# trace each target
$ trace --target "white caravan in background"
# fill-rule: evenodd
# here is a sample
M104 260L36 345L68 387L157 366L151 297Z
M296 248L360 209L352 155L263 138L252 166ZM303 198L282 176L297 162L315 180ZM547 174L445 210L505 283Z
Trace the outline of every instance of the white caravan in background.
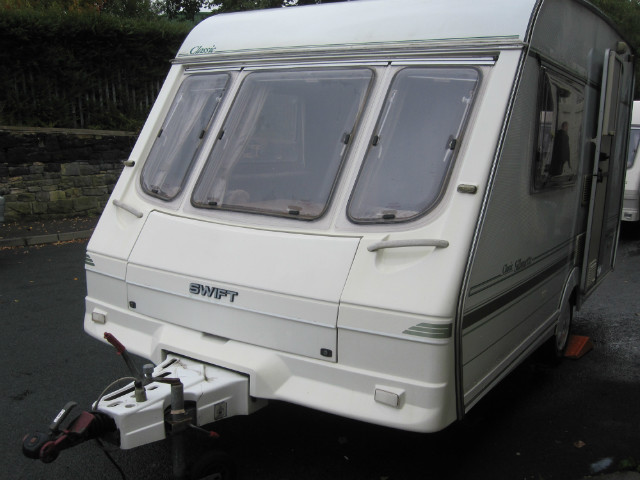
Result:
M622 221L636 221L640 220L640 159L638 153L640 141L640 101L634 101L630 133L624 196L622 216Z
M155 376L180 377L197 425L254 411L272 398L371 423L418 432L435 432L459 419L522 360L550 339L557 355L563 354L573 314L613 267L619 228L633 84L633 55L620 34L598 10L583 0L370 0L212 16L195 27L184 42L87 248L85 331L98 339L109 333L131 351L156 363ZM95 410L114 419L122 449L165 438L164 413L170 402L166 385L150 383L142 400L119 393L100 400Z

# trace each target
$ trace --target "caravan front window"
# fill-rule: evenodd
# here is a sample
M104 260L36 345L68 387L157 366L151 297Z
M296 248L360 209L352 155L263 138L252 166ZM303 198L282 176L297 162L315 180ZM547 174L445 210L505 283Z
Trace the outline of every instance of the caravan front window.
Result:
M471 68L405 68L397 74L391 86L349 204L348 213L351 220L357 223L389 222L410 220L424 214L436 204L442 192L452 166L454 155L458 147L464 122L469 112L479 79L479 72Z
M265 71L252 72L245 78L196 186L192 198L192 204L197 207L259 213L308 220L319 217L326 209L372 78L372 71L364 68L353 69Z
M222 99L229 78L228 74L215 74L211 75L196 75L185 78L158 133L142 171L141 180L142 189L148 194L164 200L171 200L179 194L207 129Z

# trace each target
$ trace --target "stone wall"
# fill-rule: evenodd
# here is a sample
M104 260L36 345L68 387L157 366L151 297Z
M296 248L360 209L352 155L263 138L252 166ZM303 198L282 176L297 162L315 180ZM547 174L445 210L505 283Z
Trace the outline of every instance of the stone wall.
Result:
M105 206L122 169L122 161L127 159L136 139L136 134L128 132L98 131L94 130L42 129L13 127L0 127L0 194L4 196L6 202L5 221L44 219L99 215Z

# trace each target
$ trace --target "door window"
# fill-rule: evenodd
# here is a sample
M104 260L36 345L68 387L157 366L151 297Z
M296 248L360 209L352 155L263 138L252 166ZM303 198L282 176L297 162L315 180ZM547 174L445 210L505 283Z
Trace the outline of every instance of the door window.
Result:
M628 150L627 169L631 168L634 164L638 150L640 142L640 127L631 128L630 137Z

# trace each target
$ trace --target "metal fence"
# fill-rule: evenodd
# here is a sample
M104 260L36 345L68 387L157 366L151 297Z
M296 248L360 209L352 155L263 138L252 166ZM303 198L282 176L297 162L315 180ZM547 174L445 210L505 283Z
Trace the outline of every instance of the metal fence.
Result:
M0 94L0 125L23 125L47 127L78 128L94 128L124 130L137 130L141 126L156 98L162 85L163 77L139 79L133 77L126 72L117 70L107 75L87 75L69 84L68 75L51 75L51 71L45 75L35 70L13 72L9 87Z

